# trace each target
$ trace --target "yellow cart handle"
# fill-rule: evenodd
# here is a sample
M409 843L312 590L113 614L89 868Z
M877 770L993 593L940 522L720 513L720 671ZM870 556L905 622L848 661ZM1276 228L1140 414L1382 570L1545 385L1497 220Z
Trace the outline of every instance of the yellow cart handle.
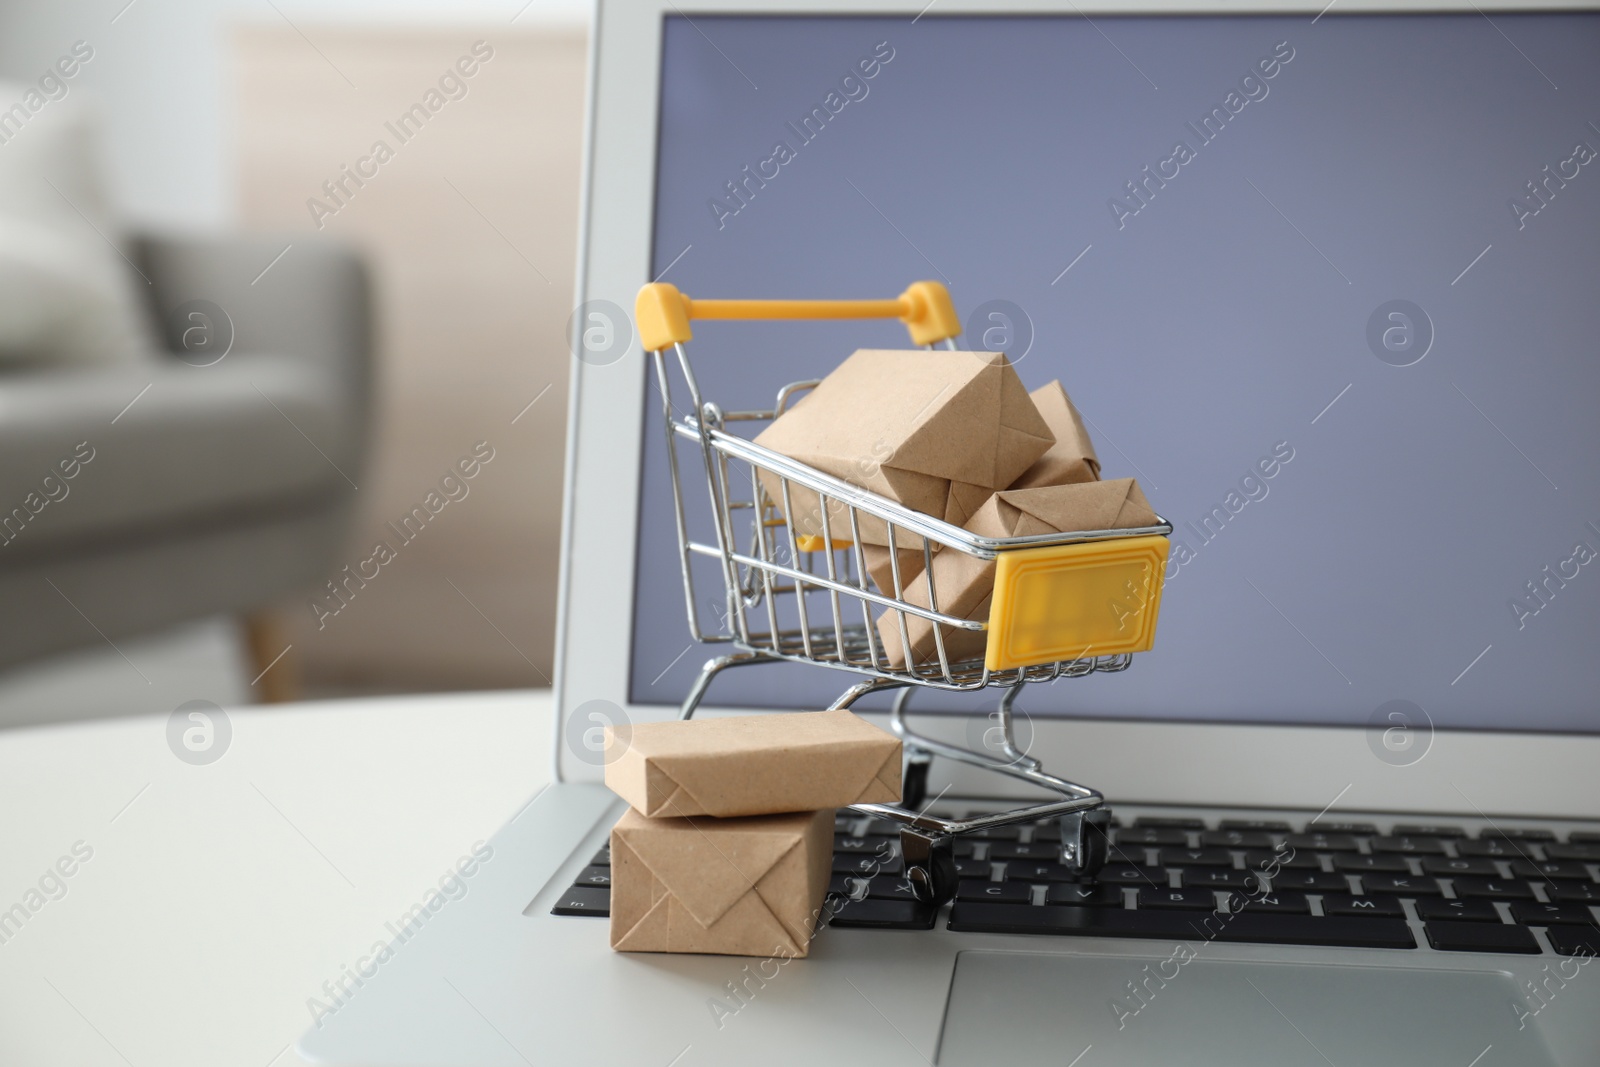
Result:
M693 300L668 283L650 283L641 288L636 301L635 317L644 351L657 351L691 339L691 319L752 320L801 319L855 319L898 318L907 326L913 344L929 345L957 336L962 330L946 286L936 281L917 281L896 299L851 301L819 300Z

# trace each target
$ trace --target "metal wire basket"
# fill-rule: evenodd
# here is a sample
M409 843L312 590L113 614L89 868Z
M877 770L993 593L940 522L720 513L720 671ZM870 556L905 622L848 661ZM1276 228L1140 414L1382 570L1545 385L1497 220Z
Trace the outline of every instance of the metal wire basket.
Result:
M872 692L897 689L889 724L904 743L907 761L902 806L859 804L851 810L901 823L901 853L918 899L938 905L955 892L952 838L1006 824L1057 818L1061 824L1061 863L1088 878L1104 863L1109 812L1100 792L1053 775L1016 746L1012 706L1025 684L1127 669L1132 651L1097 654L1092 647L1041 659L997 654L991 628L1023 607L998 595L986 621L941 611L933 556L951 551L997 565L1098 555L1112 542L1153 549L1120 556L1125 585L1143 618L1145 648L1153 632L1170 523L1115 530L1085 530L1006 539L983 538L765 448L733 429L757 429L784 413L819 382L794 382L780 388L771 410L726 411L703 397L687 353L691 319L900 318L917 344L953 347L960 326L943 285L918 281L895 301L694 301L663 282L641 289L635 315L659 385L688 625L695 640L732 647L706 663L682 703L682 718L692 717L717 674L732 667L784 661L803 662L863 676L830 706L845 709ZM949 758L1040 786L1061 798L957 821L920 813L932 756ZM961 692L1004 687L997 715L1001 739L999 755L953 745L911 731L905 720L908 695L917 686ZM693 478L679 454L680 442L697 453L715 536L708 540L691 536L689 511ZM694 557L714 559L721 572L715 632L701 626ZM870 580L861 529L869 521L887 532L888 576ZM785 519L800 494L819 503L820 534L799 534ZM914 654L908 630L914 619L933 630L933 654ZM873 619L876 613L898 629L900 655L892 655ZM907 552L922 559L914 596L900 562ZM688 408L679 408L668 349L687 393Z

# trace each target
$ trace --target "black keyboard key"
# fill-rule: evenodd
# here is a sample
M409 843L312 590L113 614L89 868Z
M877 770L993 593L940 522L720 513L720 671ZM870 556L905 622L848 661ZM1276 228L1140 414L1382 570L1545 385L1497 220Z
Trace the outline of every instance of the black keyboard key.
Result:
M1145 887L1166 887L1168 883L1168 875L1164 868L1131 864L1117 863L1108 865L1099 872L1098 881L1109 884Z
M1317 821L1307 825L1305 832L1340 833L1362 836L1374 835L1380 832L1375 824L1367 822L1331 821Z
M1546 886L1546 895L1555 900L1565 902L1588 903L1600 904L1600 887L1593 883L1563 882Z
M574 881L574 886L586 886L604 888L609 890L611 883L611 872L609 867L591 866L581 871Z
M1501 918L1492 901L1480 899L1448 899L1433 897L1418 900L1416 904L1418 918L1428 921L1437 920L1488 922L1499 923Z
M1509 865L1513 875L1538 880L1551 879L1589 881L1590 877L1587 870L1582 864L1571 861L1540 861L1514 860Z
M903 877L886 875L881 875L867 880L867 888L866 897L873 899L915 900L916 896L911 883Z
M891 819L873 817L868 820L863 832L863 836L887 836L898 838L901 831L907 824Z
M1571 843L1567 844L1548 844L1543 847L1547 858L1554 860L1571 860L1583 862L1600 862L1600 844L1592 843Z
M1228 850L1213 848L1201 849L1159 849L1159 861L1162 866L1175 867L1220 867L1231 868L1233 864L1232 854Z
M1370 841L1370 850L1375 853L1393 853L1407 855L1444 855L1445 850L1443 841L1437 838L1417 836L1391 836L1374 836Z
M1058 883L1050 885L1046 890L1045 903L1049 905L1060 905L1122 908L1124 900L1123 887L1111 885Z
M1200 846L1207 847L1244 849L1269 849L1274 847L1272 835L1264 831L1234 830L1203 831L1199 837Z
M1395 824L1392 830L1393 834L1401 836L1419 836L1456 839L1466 836L1462 827L1451 825L1425 824Z
M1418 897L1442 895L1443 889L1434 878L1406 875L1379 874L1362 875L1362 884L1367 894L1387 894L1403 897Z
M859 880L851 876L842 874L831 874L827 893L834 896L847 897L855 896L858 892L857 887Z
M1477 856L1512 859L1525 858L1536 858L1528 845L1497 838L1480 840L1459 840L1455 842L1456 854L1463 856Z
M1024 859L1046 862L1059 861L1061 849L1059 843L1019 844L1015 843L997 843L990 846L988 856L991 861L998 860Z
M1059 818L1047 818L1034 824L1033 840L1060 840L1060 823ZM1109 825L1114 831L1126 825L1115 817L1111 817Z
M1453 858L1431 856L1422 858L1421 863L1423 873L1448 877L1470 876L1492 878L1499 878L1499 870L1495 860L1484 857L1471 857Z
M961 835L969 839L992 841L1017 841L1021 834L1021 826L1013 824L993 827ZM1039 833L1037 829L1034 834L1035 840L1039 840ZM1059 839L1059 830L1057 826L1057 839Z
M1600 832L1592 831L1573 831L1568 836L1568 842L1576 844L1600 844Z
M1251 888L1259 885L1260 877L1259 873L1228 868L1205 868L1197 867L1183 871L1181 881L1184 886L1217 889L1238 889Z
M1030 903L1032 896L1032 887L1026 884L1010 882L963 881L958 884L956 900L984 900L1013 903Z
M1510 910L1515 922L1533 925L1572 924L1593 924L1595 920L1588 907L1582 904L1562 903L1540 903L1532 901L1519 901L1511 903Z
M1525 842L1548 842L1556 839L1553 831L1541 828L1512 828L1492 827L1479 832L1479 840L1497 839L1513 840Z
M988 880L991 874L992 866L988 861L977 861L970 858L958 858L953 861L956 873L959 878L972 878L982 880Z
M836 906L830 921L830 926L842 928L925 930L933 928L937 909L917 901L870 898L845 902Z
M1493 878L1456 878L1452 884L1456 897L1471 897L1502 900L1534 899L1534 894L1531 885L1522 881Z
M1250 830L1281 833L1290 833L1293 828L1289 823L1277 820L1222 819L1218 825L1220 830Z
M1190 910L1130 910L1113 908L1055 907L958 902L953 906L948 928L956 931L1185 940L1217 940L1234 942L1390 948L1415 948L1415 941L1407 924L1401 920L1246 913L1235 915L1212 915Z
M1004 877L1006 881L1038 883L1043 882L1067 882L1077 880L1078 874L1070 868L1058 863L1038 863L1022 860L1007 862L1004 869Z
M1174 911L1146 911L1101 907L1036 907L1025 905L957 901L952 907L948 926L952 931L973 932L1147 938L1186 940L1201 936L1198 920L1204 917L1202 913Z
M1231 942L1391 948L1414 948L1416 943L1408 924L1402 920L1380 918L1316 917L1302 915L1253 913L1248 911L1230 917L1216 937L1217 941Z
M1507 924L1439 921L1425 923L1424 928L1429 942L1436 950L1536 954L1541 950L1530 931L1524 927Z
M1229 912L1296 914L1310 915L1311 911L1309 899L1304 893L1292 892L1270 892L1258 894L1242 893L1234 893L1228 899Z
M1349 880L1342 874L1317 871L1302 871L1288 870L1281 871L1270 879L1272 889L1276 891L1288 891L1349 893Z
M862 821L860 816L849 814L842 814L836 813L834 820L834 827L836 834L853 834L856 827Z
M880 837L860 837L835 835L833 848L836 854L872 854L881 850L888 851L893 843Z
M1407 873L1411 869L1403 856L1393 855L1367 855L1348 853L1334 854L1332 863L1334 870L1353 873L1377 872L1382 873Z
M1282 851L1262 850L1247 850L1244 854L1244 866L1251 870L1259 870L1276 866L1280 869L1321 871L1322 867L1321 858L1317 853L1293 849L1287 849Z
M1383 895L1358 896L1347 894L1329 894L1322 897L1322 909L1325 916L1363 916L1405 919L1405 912L1398 897Z
M610 849L609 842L593 856L589 862L590 866L610 866Z
M1600 955L1600 928L1592 926L1552 926L1545 932L1553 950L1561 955L1591 957Z
M552 915L567 916L609 916L610 900L610 890L588 886L574 886L565 891L558 899L551 911Z
M1211 890L1193 888L1171 889L1157 889L1145 888L1138 891L1138 904L1140 908L1163 910L1177 909L1188 910L1215 910L1216 906L1215 894Z
M1205 830L1206 826L1204 820L1197 818L1185 817L1166 817L1142 816L1135 819L1133 825L1135 829L1151 828L1187 830Z
M1181 829L1154 827L1136 827L1114 831L1112 838L1115 845L1123 847L1135 846L1178 847L1186 847L1190 836Z
M1284 843L1292 849L1328 852L1354 852L1359 849L1355 836L1347 834L1317 833L1288 834Z
M833 857L832 870L836 873L854 874L863 877L870 877L882 874L900 874L903 870L903 862L897 857L885 860L876 854L866 855L839 854Z

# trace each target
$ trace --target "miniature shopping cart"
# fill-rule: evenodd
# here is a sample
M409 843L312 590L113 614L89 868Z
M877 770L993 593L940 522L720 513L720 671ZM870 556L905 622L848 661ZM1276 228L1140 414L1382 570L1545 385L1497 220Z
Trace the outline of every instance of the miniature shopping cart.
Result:
M918 281L897 299L874 301L692 300L667 283L646 284L637 297L636 318L644 349L651 353L659 386L689 627L695 640L732 646L705 665L682 704L682 719L691 718L717 674L731 667L782 661L804 662L864 676L832 703L837 710L881 690L896 690L889 723L906 747L903 805L858 804L851 810L898 823L906 876L919 900L938 905L954 895L953 837L1014 823L1059 819L1062 863L1082 877L1093 877L1105 860L1110 814L1099 792L1052 775L1016 745L1012 707L1025 684L1123 670L1152 643L1171 525L1163 520L1142 528L1080 531L1004 539L980 537L766 449L734 429L759 430L819 383L814 380L783 385L771 410L728 412L703 397L685 349L692 319L901 319L917 346L953 345L961 326L943 285ZM1061 799L954 821L920 813L933 756L957 760L1044 788ZM999 754L965 748L913 732L905 722L907 698L916 686L956 691L1004 688L996 716ZM933 553L955 552L995 563L995 584L987 621L940 611ZM715 633L701 626L694 559L714 559L723 579L713 603L721 619ZM714 531L709 539L691 533L705 524L689 514L692 479L680 457L679 444L698 455ZM869 581L860 532L869 520L887 531L890 580ZM785 519L799 495L819 500L820 534L796 532ZM961 630L986 633L983 659L954 657L946 643ZM933 626L933 655L913 656L906 624L915 618ZM891 657L874 622L886 610L898 627L903 655ZM921 555L923 588L910 598L911 575L901 576L903 552ZM670 350L687 391L687 409L674 394Z

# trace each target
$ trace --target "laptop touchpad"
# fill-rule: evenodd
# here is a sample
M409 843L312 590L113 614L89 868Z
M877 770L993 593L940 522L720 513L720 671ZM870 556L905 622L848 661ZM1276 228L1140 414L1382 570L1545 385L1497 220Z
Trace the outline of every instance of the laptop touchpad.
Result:
M1183 1063L1307 1067L1371 1063L1472 1064L1493 1044L1495 1062L1541 1067L1557 1064L1532 1023L1520 1030L1512 1005L1523 1002L1514 979L1505 973L1326 965L1322 966L1207 960L1162 954L1141 958L970 951L958 955L938 1058L939 1067L991 1067L998 1062L1050 1064L1101 1067Z

